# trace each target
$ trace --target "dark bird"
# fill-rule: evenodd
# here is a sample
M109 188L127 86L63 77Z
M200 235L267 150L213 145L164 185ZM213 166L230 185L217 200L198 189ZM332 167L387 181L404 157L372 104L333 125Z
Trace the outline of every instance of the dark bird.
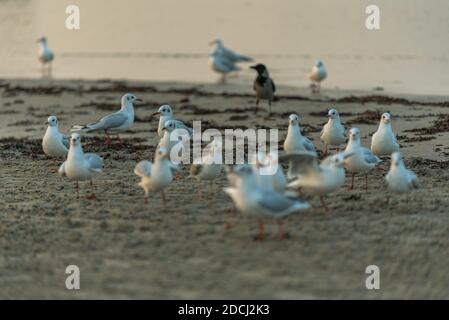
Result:
M249 67L257 71L258 75L254 81L253 88L256 94L256 111L257 113L259 102L262 99L268 101L269 110L269 114L271 114L271 104L274 98L274 94L276 90L274 82L270 77L267 69L265 65L259 64Z

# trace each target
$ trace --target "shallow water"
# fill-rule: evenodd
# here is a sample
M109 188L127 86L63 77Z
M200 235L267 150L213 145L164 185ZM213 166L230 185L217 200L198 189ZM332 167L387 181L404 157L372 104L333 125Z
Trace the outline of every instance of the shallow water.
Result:
M164 81L213 82L219 77L208 68L209 41L218 36L229 46L266 64L277 83L295 86L308 86L306 75L317 58L324 60L330 75L323 88L362 89L383 88L387 91L430 94L447 94L449 85L449 43L446 35L449 28L449 2L441 0L424 1L412 0L379 1L349 0L338 1L324 0L235 0L221 1L199 0L178 1L172 0L134 0L125 2L117 0L76 0L81 9L81 30L72 32L65 28L65 7L73 1L59 0L2 0L0 4L0 36L4 41L0 49L0 77L39 77L41 69L37 59L37 38L45 33L56 54L54 73L55 78L122 78ZM370 31L365 28L365 7L373 2L380 6L381 31ZM252 72L244 64L239 76L232 77L229 81L251 85Z

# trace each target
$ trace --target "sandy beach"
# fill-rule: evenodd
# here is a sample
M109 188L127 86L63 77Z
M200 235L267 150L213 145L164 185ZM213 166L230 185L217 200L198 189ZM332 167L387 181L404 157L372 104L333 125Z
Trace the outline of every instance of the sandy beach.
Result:
M449 204L449 96L389 95L383 91L346 91L325 89L320 96L311 96L307 88L280 87L271 117L264 109L255 116L251 86L167 82L163 83L110 80L50 80L2 79L0 83L0 180L0 287L0 298L44 298L247 299L332 299L341 298L448 299L449 219L447 212ZM188 178L188 167L184 165L181 179L174 182L168 191L168 199L175 199L164 208L159 195L151 195L149 205L144 204L142 191L137 185L138 179L132 172L136 162L142 159L152 159L156 144L157 119L149 117L163 103L173 104L176 117L186 122L201 120L211 128L280 128L280 143L285 137L288 115L293 112L300 113L303 133L312 138L319 149L324 149L318 136L329 108L339 109L344 125L360 127L364 145L369 147L371 134L376 130L380 113L388 111L393 115L393 124L407 165L419 175L420 188L411 194L395 196L387 203L383 178L389 166L388 159L370 175L370 193L362 190L362 177L357 177L357 190L350 192L344 189L329 197L330 214L323 211L318 198L308 198L314 208L291 216L286 220L287 240L276 240L277 225L267 226L267 239L262 243L253 241L257 226L254 220L232 215L232 202L222 190L227 184L225 175L205 190L202 200L197 198L198 183ZM43 154L41 143L47 116L57 114L62 132L67 132L72 124L89 122L118 108L121 95L129 91L144 100L136 109L136 125L124 136L125 146L113 145L110 149L102 144L102 135L83 135L84 150L101 154L105 161L105 170L96 177L97 202L86 200L87 186L82 184L81 199L76 200L72 183L53 172L57 165ZM78 265L81 273L81 290L71 292L65 288L65 267L70 264ZM381 273L381 290L365 289L365 267L372 264L379 266ZM237 225L225 232L224 224L230 221Z

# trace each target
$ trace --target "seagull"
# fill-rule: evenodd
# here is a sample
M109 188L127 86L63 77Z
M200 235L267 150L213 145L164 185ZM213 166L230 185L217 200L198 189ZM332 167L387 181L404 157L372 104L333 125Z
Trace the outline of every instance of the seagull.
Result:
M45 74L45 66L48 65L48 76L51 76L52 70L52 62L54 59L54 54L52 50L48 47L48 42L47 38L44 36L39 39L36 41L40 44L39 49L38 57L43 66L43 74Z
M323 142L324 142L325 146L325 150L324 154L327 155L329 150L329 146L337 146L337 153L339 150L339 146L345 143L347 139L347 135L345 129L341 123L339 114L336 109L330 109L328 112L328 116L329 120L324 126L321 132L320 137Z
M70 140L70 146L66 161L59 167L59 173L62 177L66 176L70 179L76 181L76 188L77 198L79 198L79 181L90 180L92 191L91 195L87 196L87 199L92 200L96 199L92 178L92 174L101 172L103 168L103 159L98 155L91 153L84 153L82 148L80 135L77 133L72 133Z
M178 128L176 127L177 123L176 120L170 120L166 121L164 126L162 130L164 134L160 140L157 147L160 148L164 148L168 151L169 155L171 151L174 146L181 142L182 142L182 137L185 136L190 138L189 133L189 131L188 131L183 128ZM171 134L175 133L175 135Z
M70 146L69 139L60 132L58 126L58 120L56 116L50 116L45 124L47 124L47 128L44 136L42 142L43 151L47 156L57 158L61 157L65 157L68 153L69 147Z
M124 142L119 138L119 133L124 132L128 130L133 126L134 120L134 106L133 106L135 102L140 102L141 100L136 98L133 94L128 93L123 95L121 99L121 109L117 112L105 116L98 121L90 124L84 125L74 125L71 130L73 132L93 132L103 130L106 138L106 144L110 145L112 141L109 134L117 134L118 140L122 143Z
M222 153L221 144L215 140L207 145L203 151L203 155L200 159L195 161L191 166L190 171L190 176L198 179L199 183L202 181L210 181L211 183L221 175L223 167L222 158ZM199 196L201 196L201 189L199 185L198 192Z
M307 151L316 152L316 148L311 140L301 134L299 123L299 116L296 114L291 114L289 117L289 124L288 129L287 136L284 142L284 151L287 153L292 153L298 151L302 151L306 150Z
M329 210L324 200L324 196L337 190L345 184L345 177L344 160L354 155L343 152L341 152L326 158L319 164L318 163L317 157L312 157L310 153L303 154L299 152L297 153L283 156L283 160L287 160L299 162L302 167L304 173L296 176L296 178L288 184L288 188L293 188L305 191L319 196L322 204L326 211L330 211Z
M257 185L257 181L252 167L248 165L233 167L232 171L227 175L233 177L236 186L223 189L231 198L238 209L244 214L257 217L259 222L259 233L255 240L263 240L264 234L264 219L269 218L280 219L294 212L301 210L311 208L308 203L298 199L294 200L282 194L276 192L264 190ZM279 240L285 239L282 220L279 220Z
M259 102L262 98L263 99L268 101L269 110L269 114L271 114L271 104L274 98L274 94L276 89L274 82L270 77L267 69L265 65L261 64L257 64L249 67L257 71L258 74L253 84L253 88L256 94L256 111L257 113Z
M144 199L145 203L148 203L148 192L160 192L162 197L164 207L166 204L164 189L172 182L173 178L172 170L177 170L178 168L172 164L169 158L169 151L164 148L157 148L155 156L154 163L146 160L141 161L135 166L134 172L137 176L141 177L141 181L138 185L144 190L145 194Z
M345 167L348 171L352 172L352 180L350 190L354 189L354 179L355 173L359 172L365 174L365 190L367 193L368 187L368 179L367 172L374 168L381 160L368 149L361 146L360 131L358 128L351 128L349 136L349 141L345 150L346 153L354 154L345 160Z
M222 39L216 39L209 43L212 45L216 45L209 59L208 63L212 70L220 74L221 74L221 81L223 84L226 80L226 74L234 71L238 71L241 69L235 63L241 62L245 62L252 61L252 58L237 53L228 48L224 47Z
M400 148L397 142L395 134L393 132L391 124L391 115L388 113L383 113L381 117L379 126L377 131L372 135L371 151L375 154L379 156L383 156L390 155L394 152L398 152Z
M311 90L312 88L312 93L316 93L318 94L320 93L321 83L327 76L327 72L325 67L322 61L320 60L319 59L313 67L309 75L309 79L312 81Z
M418 178L414 172L406 168L401 155L399 152L394 152L391 156L391 166L389 171L385 178L388 188L390 191L398 193L404 193L408 192L413 189L418 187Z
M162 138L164 134L164 130L163 129L167 120L173 120L177 129L183 129L187 130L190 134L191 136L193 133L193 129L189 127L182 122L174 119L173 111L171 106L166 104L161 106L160 106L157 112L156 112L151 115L152 117L158 115L160 116L159 120L158 129L158 134L159 138Z

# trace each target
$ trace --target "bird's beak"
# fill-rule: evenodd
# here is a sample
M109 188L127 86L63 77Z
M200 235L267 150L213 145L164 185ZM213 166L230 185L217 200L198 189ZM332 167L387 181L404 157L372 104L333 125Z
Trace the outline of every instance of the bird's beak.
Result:
M256 66L251 66L248 68L256 70Z
M137 99L136 97L135 102L143 103L142 102L144 101L141 99Z
M215 44L216 44L216 40L213 40L209 42L210 47L211 46Z
M167 131L167 128L163 127L165 128L162 128L162 131Z
M48 125L50 123L47 121L43 123L45 124L43 125Z
M155 112L150 116L153 117L161 114L159 113L161 112Z

